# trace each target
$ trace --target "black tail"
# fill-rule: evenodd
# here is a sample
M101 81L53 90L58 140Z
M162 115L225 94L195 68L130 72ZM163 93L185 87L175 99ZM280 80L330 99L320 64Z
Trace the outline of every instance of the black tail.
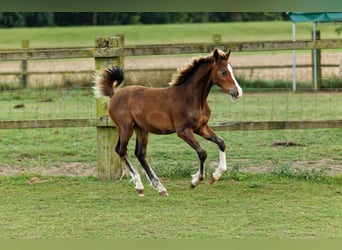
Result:
M102 77L101 75L95 75L94 83L95 81L94 92L95 96L100 97L107 96L111 97L114 95L115 91L122 82L124 78L124 74L122 68L121 68L117 66L113 66L104 70L102 73Z

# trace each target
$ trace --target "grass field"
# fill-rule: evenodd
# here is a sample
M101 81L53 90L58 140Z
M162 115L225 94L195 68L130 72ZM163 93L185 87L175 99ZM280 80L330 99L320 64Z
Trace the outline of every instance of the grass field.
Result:
M291 22L285 21L276 21L274 22L238 22L216 23L190 24L141 25L100 26L74 27L59 27L37 28L24 28L0 29L0 49L17 48L21 47L21 40L30 40L30 47L47 47L80 46L93 46L95 37L100 36L106 37L117 34L124 34L126 44L176 43L211 42L213 34L222 34L222 41L229 41L292 40L292 27ZM335 31L339 24L323 24L319 26L322 39L340 38ZM297 39L311 39L311 35L312 23L298 23L296 29L297 35Z
M33 183L30 175L13 177L0 177L0 217L1 223L0 238L5 239L164 239L329 239L341 239L342 235L341 218L342 205L341 201L342 185L328 183L319 183L275 177L253 177L240 181L229 179L220 181L210 188L204 183L192 191L188 186L188 180L181 179L164 181L171 195L167 198L159 197L157 193L151 189L146 189L145 198L139 198L126 180L118 182L100 182L93 178L40 177Z

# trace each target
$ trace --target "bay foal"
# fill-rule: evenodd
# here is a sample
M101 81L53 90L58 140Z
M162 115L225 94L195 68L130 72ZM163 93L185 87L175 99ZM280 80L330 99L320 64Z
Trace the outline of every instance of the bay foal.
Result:
M204 163L208 155L196 139L194 134L198 134L208 140L216 143L219 149L219 164L209 180L212 185L227 169L225 152L226 148L224 141L216 135L208 124L211 112L207 100L208 95L213 85L217 85L230 95L234 100L242 96L242 90L234 76L232 67L228 62L230 51L226 53L217 49L208 56L195 59L185 68L179 71L168 88L154 88L139 86L129 86L118 89L125 76L121 68L111 67L103 71L102 75L97 77L95 83L95 93L99 96L110 96L108 112L117 127L119 136L115 151L125 163L130 172L136 191L140 196L144 196L144 187L139 174L127 157L127 145L134 131L136 136L135 154L142 166L152 186L163 196L167 196L168 192L156 175L146 159L146 150L149 133L160 134L166 134L175 133L197 152L200 162L198 171L192 175L190 186L195 188L204 178Z

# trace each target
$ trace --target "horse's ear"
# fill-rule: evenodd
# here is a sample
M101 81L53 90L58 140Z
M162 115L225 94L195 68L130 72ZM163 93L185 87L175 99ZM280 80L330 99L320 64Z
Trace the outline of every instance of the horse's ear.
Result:
M229 50L226 54L226 57L228 61L231 51L230 48Z
M217 49L216 48L213 54L215 61L218 61L220 58L219 53Z

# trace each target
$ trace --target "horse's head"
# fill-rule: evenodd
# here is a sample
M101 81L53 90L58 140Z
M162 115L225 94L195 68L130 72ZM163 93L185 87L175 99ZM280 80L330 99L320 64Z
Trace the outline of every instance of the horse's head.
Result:
M226 53L220 50L216 49L213 53L214 63L212 74L212 79L213 83L217 85L227 92L231 95L232 99L236 99L242 96L243 92L237 81L234 76L232 67L228 62L229 56L231 51L230 50Z

